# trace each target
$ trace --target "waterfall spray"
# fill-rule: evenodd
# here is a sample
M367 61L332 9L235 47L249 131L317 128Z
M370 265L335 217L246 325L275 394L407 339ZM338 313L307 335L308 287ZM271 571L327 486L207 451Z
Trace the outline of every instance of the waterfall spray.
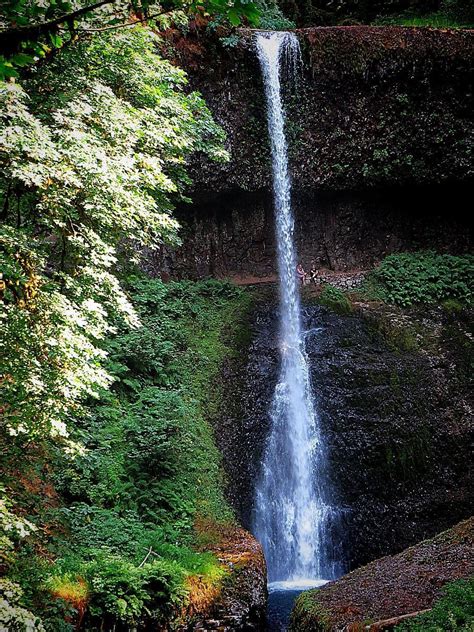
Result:
M291 205L291 190L285 133L285 117L282 102L281 86L282 66L294 73L300 61L299 43L295 35L283 32L259 33L256 42L265 88L269 136L271 144L280 290L280 334L281 368L270 411L272 425L265 451L262 471L256 490L254 529L263 546L267 561L269 580L273 582L302 582L327 576L330 572L326 567L324 542L325 526L330 509L323 501L321 485L318 475L320 468L321 442L318 419L313 405L309 373L302 332L299 295L296 276L296 256L293 237L294 223Z

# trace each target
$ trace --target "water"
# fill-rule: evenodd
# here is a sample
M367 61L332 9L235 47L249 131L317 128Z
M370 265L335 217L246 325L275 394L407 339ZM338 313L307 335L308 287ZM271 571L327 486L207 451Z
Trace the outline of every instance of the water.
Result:
M301 583L295 582L275 582L268 585L268 593L267 626L268 632L283 632L287 630L295 599L302 591L320 587L328 582L322 580L315 580Z
M297 262L293 238L294 224L291 205L291 188L285 132L285 118L282 100L282 85L286 76L293 77L300 63L300 50L296 35L282 32L258 33L256 44L264 81L267 109L268 127L271 145L280 291L280 334L281 368L270 411L271 429L265 450L261 475L256 488L254 532L262 544L266 556L270 586L279 586L273 582L286 582L271 592L279 594L279 603L286 600L292 603L294 596L302 589L297 586L315 584L320 577L328 579L334 577L334 568L329 560L328 525L334 513L327 501L324 477L324 449L313 400L301 321L301 312L296 273Z

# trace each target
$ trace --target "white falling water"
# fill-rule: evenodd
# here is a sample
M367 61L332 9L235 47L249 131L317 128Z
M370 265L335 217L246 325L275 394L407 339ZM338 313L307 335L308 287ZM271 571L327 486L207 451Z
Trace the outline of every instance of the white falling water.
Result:
M298 66L300 58L299 44L295 35L283 32L258 33L256 44L265 85L268 125L271 146L279 273L281 322L280 328L281 370L270 413L272 425L265 451L262 473L257 485L254 530L264 549L267 561L269 580L273 582L290 582L303 584L309 580L323 577L328 571L324 559L324 530L329 509L321 499L321 483L318 479L318 463L321 445L318 423L312 400L310 380L302 333L299 296L296 273L297 264L293 236L294 224L291 205L291 191L281 91L282 66L293 72Z

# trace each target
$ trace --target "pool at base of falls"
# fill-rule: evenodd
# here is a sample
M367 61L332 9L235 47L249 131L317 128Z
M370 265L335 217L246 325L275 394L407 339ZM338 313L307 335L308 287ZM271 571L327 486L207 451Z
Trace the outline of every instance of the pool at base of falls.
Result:
M295 600L301 592L325 585L330 580L316 579L302 579L298 580L282 581L269 583L268 588L267 632L285 632L288 628L291 611Z

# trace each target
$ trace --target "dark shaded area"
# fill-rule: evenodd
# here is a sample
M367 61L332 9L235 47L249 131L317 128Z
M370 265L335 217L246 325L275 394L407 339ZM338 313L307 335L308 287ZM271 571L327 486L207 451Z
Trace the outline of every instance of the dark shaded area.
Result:
M336 3L331 0L278 0L278 4L281 8L285 16L292 20L300 27L323 25L368 23L378 17L388 17L406 13L421 15L437 11L445 11L454 18L469 21L474 20L474 8L469 0L452 0L448 2L441 0L340 0Z
M277 308L272 290L267 290L266 295L269 301L267 307L257 306L251 326L251 340L247 355L243 355L238 361L229 364L223 376L228 397L225 407L219 416L216 426L216 438L218 446L223 455L223 463L228 479L228 496L243 526L248 529L252 527L252 516L254 497L254 486L259 473L265 441L270 427L269 407L274 391L280 364L277 336L278 322Z
M294 205L296 228L296 246L304 265L307 269L313 261L320 267L341 270L371 267L389 253L406 250L433 249L454 254L469 251L472 242L469 218L470 185L447 184L435 186L401 187L363 192L334 192L294 191ZM179 209L178 215L183 225L182 233L183 245L176 250L162 251L152 264L157 274L164 269L172 276L197 278L207 276L230 277L268 277L276 274L276 245L275 241L272 196L264 191L248 192L236 191L203 197L192 206Z
M295 600L302 591L300 590L275 590L269 592L268 598L267 619L267 624L266 628L267 632L285 632L288 628L291 612L293 608Z

